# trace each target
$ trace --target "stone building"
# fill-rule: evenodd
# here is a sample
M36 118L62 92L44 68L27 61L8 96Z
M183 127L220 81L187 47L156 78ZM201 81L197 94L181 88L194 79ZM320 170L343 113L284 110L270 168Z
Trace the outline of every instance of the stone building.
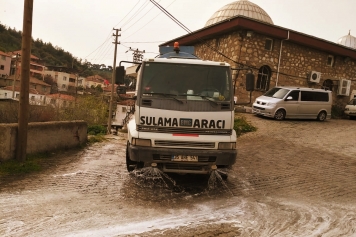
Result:
M204 28L164 43L160 46L171 46L177 41L183 46L194 46L196 55L202 59L218 61L224 61L230 64L235 82L235 94L238 104L251 104L256 98L275 86L292 86L329 89L333 91L333 104L342 109L350 99L356 95L356 52L355 39L350 34L340 38L337 43L332 42L296 31L274 25L272 19L265 11L255 4L247 0L239 0L231 3L218 10L207 22ZM251 93L246 91L246 75L249 71L255 75L255 90Z

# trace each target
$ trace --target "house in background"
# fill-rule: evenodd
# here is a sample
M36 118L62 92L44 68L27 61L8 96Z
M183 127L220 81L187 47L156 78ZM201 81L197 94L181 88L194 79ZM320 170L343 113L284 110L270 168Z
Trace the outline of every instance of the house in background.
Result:
M34 77L43 78L44 74L45 66L41 63L40 58L37 57L31 54L30 59L30 76ZM10 75L14 75L20 78L21 70L21 50L17 50L19 51L14 51L10 53L9 53L11 57L11 68Z
M235 96L237 97L237 104L250 103L269 89L275 86L291 86L330 89L333 93L333 104L343 108L348 101L356 95L356 38L349 34L340 38L336 43L275 25L269 15L261 8L251 1L239 0L222 7L213 14L204 27L196 31L161 44L160 46L173 46L176 41L182 46L194 46L195 53L200 59L226 62L230 64L233 70ZM251 93L246 90L246 75L249 71L253 73L255 78L254 85L255 90Z
M45 95L50 93L51 89L51 85L48 84L43 81L33 77L30 77L30 86L29 84L30 89L34 89L38 91L40 94ZM20 77L19 79L16 75L12 75L4 79L2 79L2 85L5 86L11 86L13 87L15 81L15 87L20 87L21 82L20 81Z
M8 99L19 100L20 94L20 87L16 86L17 87L10 86L6 86L8 87L4 87L0 88L0 99ZM45 95L38 92L36 89L30 88L29 91L29 104L36 105L44 105L45 103Z
M4 52L0 51L0 78L5 78L10 75L11 63L11 56L8 54ZM1 83L0 81L0 86L2 86Z
M90 76L85 79L85 82L84 87L86 88L97 87L99 84L103 89L108 86L108 83L105 82L108 81L104 78L98 75L93 75L95 76Z
M75 97L70 95L62 94L58 93L56 94L52 94L46 95L45 100L45 105L50 105L56 108L70 107L74 106L75 102Z

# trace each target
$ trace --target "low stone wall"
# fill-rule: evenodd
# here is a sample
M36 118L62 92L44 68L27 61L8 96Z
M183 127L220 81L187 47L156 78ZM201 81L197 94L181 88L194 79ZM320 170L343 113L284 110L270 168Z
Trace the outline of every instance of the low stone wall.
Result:
M55 122L42 122L30 123L28 124L27 145L27 154L30 154L53 151L59 149L66 149L75 147L87 143L87 123L84 121L60 121ZM14 159L16 155L16 148L18 124L0 124L0 161L3 160Z

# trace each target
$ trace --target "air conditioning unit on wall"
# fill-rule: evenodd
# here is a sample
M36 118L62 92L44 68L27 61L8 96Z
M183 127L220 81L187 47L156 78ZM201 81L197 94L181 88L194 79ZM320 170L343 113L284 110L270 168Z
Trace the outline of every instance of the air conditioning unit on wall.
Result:
M342 78L339 82L338 88L337 95L348 96L349 96L350 92L351 82L351 80L343 79Z
M309 76L308 81L314 83L319 83L321 78L321 72L313 71L312 70Z

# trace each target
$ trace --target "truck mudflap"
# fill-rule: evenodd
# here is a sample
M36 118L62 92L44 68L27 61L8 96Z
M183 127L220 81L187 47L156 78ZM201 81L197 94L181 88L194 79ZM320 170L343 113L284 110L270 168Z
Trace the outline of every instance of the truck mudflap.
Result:
M145 147L140 147L129 145L129 154L130 160L147 164L157 163L158 168L165 172L184 173L200 173L202 174L210 172L213 165L220 167L228 167L232 165L236 162L237 154L237 150L218 150L196 149L184 149Z

